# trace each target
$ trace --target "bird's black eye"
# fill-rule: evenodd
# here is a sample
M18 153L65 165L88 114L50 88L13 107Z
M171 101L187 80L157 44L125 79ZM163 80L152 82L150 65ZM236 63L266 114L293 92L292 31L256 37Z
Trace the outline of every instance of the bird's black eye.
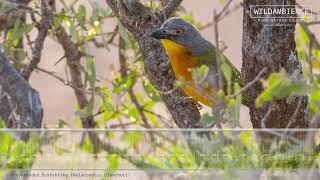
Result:
M182 29L178 29L177 31L176 29L176 34L179 34L177 35L184 33L184 30Z

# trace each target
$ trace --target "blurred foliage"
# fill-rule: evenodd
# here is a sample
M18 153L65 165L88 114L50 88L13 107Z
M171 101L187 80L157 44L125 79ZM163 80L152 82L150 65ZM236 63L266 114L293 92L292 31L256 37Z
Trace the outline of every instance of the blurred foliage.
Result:
M8 130L2 130L4 131L0 131L0 140L1 144L0 149L0 169L25 169L27 170L31 168L34 160L37 156L40 146L40 140L38 135L36 134L32 134L28 141L17 140L12 133ZM4 129L6 128L4 122L5 121L0 120L0 128Z

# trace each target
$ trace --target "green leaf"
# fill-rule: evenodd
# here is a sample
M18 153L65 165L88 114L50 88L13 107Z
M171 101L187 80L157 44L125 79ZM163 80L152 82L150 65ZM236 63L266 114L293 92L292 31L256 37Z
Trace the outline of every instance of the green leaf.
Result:
M201 121L204 122L204 123L209 125L210 124L215 124L215 123L217 119L217 118L214 117L216 116L212 116L208 113L204 113L201 117Z
M120 36L122 37L125 42L125 49L131 49L129 48L134 49L135 47L135 42L136 42L132 36L124 26L120 24L118 30Z
M67 122L65 120L59 119L58 122L58 128L63 128L66 124L67 126Z
M94 58L90 56L86 56L86 63L85 82L88 80L91 88L91 98L86 107L77 111L76 114L77 115L80 117L85 118L92 114L93 108L94 110L95 98L95 92L96 86L95 88L96 78L96 74L95 67L93 59Z
M78 20L81 26L82 27L86 29L85 27L86 21L86 9L84 5L79 5L77 14Z
M10 153L10 157L8 159L8 165L7 163L8 168L17 169L30 169L37 152L38 152L40 146L39 143L39 137L36 135L31 135L31 136L28 142L19 141L15 141L11 147Z
M98 3L96 2L91 2L90 0L90 4L92 8L92 14L90 18L91 21L93 22L93 21L102 19L111 15L112 11L111 12L110 8L105 8Z
M118 77L112 82L113 86L113 93L119 94L124 91L125 91L132 86L136 78L136 74L132 72L126 77L124 78L123 79L119 73Z
M108 90L105 86L103 86L100 91L103 95L102 102L103 107L105 111L112 112L114 111L114 106L113 108L112 100L110 96L110 94Z
M201 66L197 68L193 68L191 71L192 77L195 82L199 85L204 88L208 87L207 76L209 72L209 67L206 65L201 65Z
M240 115L240 108L242 99L241 94L239 94L233 99L229 99L227 105L227 110L229 118L230 119L233 126L240 126L240 121L239 123ZM240 87L238 83L236 83L235 82L234 87L235 92L238 92L240 89Z
M6 128L6 125L3 119L0 117L0 128Z
M32 31L33 27L33 25L31 24L24 24L22 27L22 28L24 32L24 33L28 33Z
M306 45L309 45L309 42L310 40L308 35L304 29L301 25L297 26L299 27L299 33L303 41Z
M94 61L92 56L86 56L86 71L87 79L89 80L90 86L93 89L95 89L96 77L96 71Z
M61 25L63 21L63 16L57 15L53 17L53 25L55 29L59 28Z
M110 154L107 156L108 164L108 165L104 173L106 175L110 175L108 176L104 176L103 179L105 180L110 179L117 169L119 168L120 162L119 156L116 154Z
M86 133L83 145L81 147L82 150L88 153L93 153L94 149L94 147L89 137L88 133Z
M280 73L272 73L268 78L266 83L266 87L264 91L258 96L255 103L257 107L261 107L264 103L271 101L274 99L279 99L291 96L295 96L304 95L309 91L309 89L306 83L302 81L294 81L285 75Z
M86 118L91 115L94 108L94 103L95 101L93 96L88 103L88 105L84 108L77 111L76 112L75 114L81 118Z
M149 81L143 81L142 84L143 82L143 86L146 93L149 98L156 102L160 101L161 99L159 94L154 87Z
M131 131L133 132L129 132L125 133L122 137L122 140L128 143L130 147L135 145L144 139L144 134L140 131Z
M310 108L312 111L313 112L317 112L319 110L320 106L320 93L319 89L316 89L312 91L309 96L310 99L309 104Z
M9 154L10 147L11 147L14 140L12 136L9 134L5 132L0 132L0 140L1 144L0 149L0 157L4 157L9 155L8 152ZM1 120L0 123L2 122Z
M222 71L227 83L227 90L228 94L231 94L231 85L232 81L231 83L232 73L232 68L227 63L223 63L221 66Z
M56 146L55 147L54 149L57 155L62 155L66 153L71 153L71 151L67 149Z

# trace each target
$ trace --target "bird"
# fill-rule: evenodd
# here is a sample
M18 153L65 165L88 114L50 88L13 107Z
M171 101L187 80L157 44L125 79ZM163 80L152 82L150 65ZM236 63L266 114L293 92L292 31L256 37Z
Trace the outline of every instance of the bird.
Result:
M216 59L216 47L202 36L196 27L192 23L188 22L181 18L177 17L173 17L163 22L161 27L154 30L150 33L150 37L160 40L167 54L176 79L182 79L185 83L181 88L187 95L198 102L210 107L214 107L217 103L218 86L217 79L219 79L219 74L217 68L220 68ZM199 82L193 77L192 70L203 65L207 66L209 70L206 80L208 82L206 86L199 86ZM242 79L241 74L233 64L222 54L222 60L231 68L231 82L237 82L240 86L244 86ZM223 85L223 90L226 95L227 92L226 78L222 77ZM249 106L247 100L242 96L242 104Z

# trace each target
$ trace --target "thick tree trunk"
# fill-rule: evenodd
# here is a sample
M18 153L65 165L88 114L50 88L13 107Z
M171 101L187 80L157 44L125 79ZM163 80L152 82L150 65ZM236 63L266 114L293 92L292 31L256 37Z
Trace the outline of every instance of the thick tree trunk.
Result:
M263 77L266 78L270 73L279 71L284 68L293 77L297 79L301 78L302 69L297 58L295 39L295 27L296 23L286 24L286 26L266 26L262 22L250 17L250 5L295 5L295 0L285 0L281 1L277 0L264 1L256 0L244 0L243 21L243 35L242 50L243 58L242 71L244 75L245 81L247 83L254 79L257 75L264 67L268 68ZM308 127L309 122L308 118L307 97L291 97L284 99L274 101L265 105L261 108L255 108L254 101L263 90L262 84L257 81L248 91L249 99L252 101L250 107L249 105L251 121L254 128L260 128L264 127L269 128L286 128L290 123L290 127L303 128ZM292 116L296 113L296 117Z
M9 122L7 121L12 128L40 128L42 119L43 111L41 104L40 98L38 92L31 87L27 81L12 67L4 53L5 52L0 52L0 82L1 90L7 96L0 97L0 102L4 101L8 103L9 107L4 107L0 108L0 116L8 120L13 120Z

